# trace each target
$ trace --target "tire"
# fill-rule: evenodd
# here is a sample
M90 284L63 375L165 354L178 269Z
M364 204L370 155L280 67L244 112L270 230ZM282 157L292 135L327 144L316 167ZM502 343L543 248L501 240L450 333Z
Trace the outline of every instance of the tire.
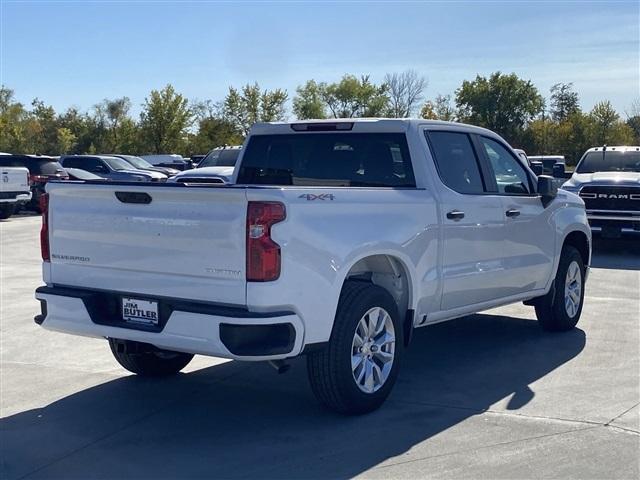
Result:
M544 330L554 332L561 332L573 329L579 321L584 303L585 267L581 256L577 249L571 246L563 246L554 285L548 294L540 298L535 304L535 310L539 323ZM577 283L571 282L572 288L568 287L569 278L576 274ZM574 286L578 284L579 292Z
M176 374L186 366L192 359L194 355L185 353L162 350L147 344L131 341L125 341L109 338L109 344L112 352L115 358L121 366L131 372L141 376L151 376L156 377L167 376Z
M402 323L394 299L385 289L366 282L349 281L344 284L339 301L330 341L324 349L307 354L307 363L308 375L312 390L320 402L333 411L351 415L367 413L379 408L389 395L397 377L404 348ZM372 336L361 328L376 317L380 330ZM360 343L356 338L357 332L362 334L364 342ZM352 359L361 362L352 371ZM378 340L373 342L367 341L367 337ZM390 343L391 333L396 341ZM377 372L373 365L377 364Z
M0 204L0 219L5 220L3 219L7 219L13 215L14 211L14 205L10 203L4 203Z

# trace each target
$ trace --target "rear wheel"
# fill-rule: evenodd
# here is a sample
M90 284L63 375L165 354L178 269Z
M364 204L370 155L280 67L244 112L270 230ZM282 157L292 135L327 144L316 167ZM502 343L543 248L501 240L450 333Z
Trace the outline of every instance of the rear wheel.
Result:
M10 217L14 212L14 205L11 203L0 203L0 219L6 219Z
M112 352L115 358L121 366L133 373L143 376L166 376L176 374L186 366L192 359L194 355L190 354L159 349L151 345L132 341L126 341L109 338L109 344Z
M581 256L577 249L571 246L564 246L562 252L553 289L546 295L538 300L535 305L536 315L542 328L548 331L566 331L575 327L579 320L583 306L585 278L585 267Z
M377 409L387 398L396 380L403 351L403 331L394 299L385 289L365 282L346 282L340 298L332 334L329 344L325 349L309 354L307 361L309 379L313 392L322 403L334 411L349 414L363 414Z

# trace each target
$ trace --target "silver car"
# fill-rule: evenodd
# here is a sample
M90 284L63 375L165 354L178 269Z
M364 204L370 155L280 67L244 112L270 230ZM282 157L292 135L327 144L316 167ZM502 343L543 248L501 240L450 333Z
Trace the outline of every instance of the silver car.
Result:
M130 164L121 158L108 156L92 155L65 155L60 158L60 163L66 168L78 168L92 173L101 177L116 181L166 181L167 175L157 172L141 170L136 169Z

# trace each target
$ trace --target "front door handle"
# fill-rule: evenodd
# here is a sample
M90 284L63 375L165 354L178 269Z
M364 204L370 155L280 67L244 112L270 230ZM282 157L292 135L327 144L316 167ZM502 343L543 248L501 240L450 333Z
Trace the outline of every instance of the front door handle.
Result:
M505 212L505 213L507 217L514 218L519 216L521 212L517 209L510 209Z
M464 218L465 216L464 212L458 210L454 210L449 212L446 214L447 219L458 221Z

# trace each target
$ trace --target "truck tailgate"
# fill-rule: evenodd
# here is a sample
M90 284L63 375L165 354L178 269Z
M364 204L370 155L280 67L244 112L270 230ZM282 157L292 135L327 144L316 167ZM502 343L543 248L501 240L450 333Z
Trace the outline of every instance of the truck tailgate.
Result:
M2 178L0 182L0 198L8 198L12 199L16 197L17 194L29 193L30 189L28 181L28 169L23 167L0 167L0 171Z
M185 187L181 185L107 185L60 183L48 183L49 203L49 232L51 259L49 283L139 294L154 297L167 297L243 305L246 299L245 270L245 229L247 203L245 191L240 188L212 187ZM150 200L150 203L134 203Z

